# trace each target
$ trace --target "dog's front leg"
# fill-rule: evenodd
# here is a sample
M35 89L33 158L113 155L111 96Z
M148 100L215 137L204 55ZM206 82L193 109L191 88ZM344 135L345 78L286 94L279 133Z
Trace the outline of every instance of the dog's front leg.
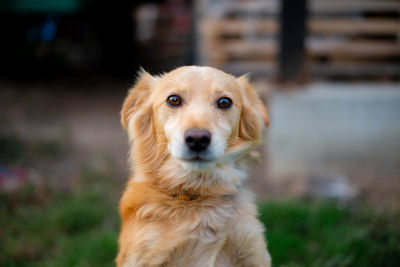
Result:
M120 249L116 261L118 267L122 267L161 266L167 263L171 254L171 251L180 244L181 240L178 238L171 238L166 231L156 224L148 224L142 225L137 222L132 221L122 227L119 243Z
M231 229L229 236L229 242L231 246L233 246L234 255L231 256L235 259L236 265L234 266L257 267L271 267L271 258L268 251L267 252L266 244L264 240L264 229L262 224L255 218L251 216L245 216L240 218L236 218L235 223L232 224Z

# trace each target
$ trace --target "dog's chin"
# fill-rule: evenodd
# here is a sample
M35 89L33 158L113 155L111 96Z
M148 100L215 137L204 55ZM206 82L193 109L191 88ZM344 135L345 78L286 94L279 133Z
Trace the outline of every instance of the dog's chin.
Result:
M193 159L179 159L179 161L185 170L194 171L198 172L212 170L215 166L215 162L214 160L210 160L204 159L195 158Z

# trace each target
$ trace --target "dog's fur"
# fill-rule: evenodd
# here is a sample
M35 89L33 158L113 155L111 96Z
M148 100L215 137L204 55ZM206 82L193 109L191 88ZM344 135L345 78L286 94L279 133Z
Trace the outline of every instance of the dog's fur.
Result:
M188 66L179 68L162 76L154 76L142 71L136 84L125 100L121 114L122 125L127 129L131 143L130 159L132 166L132 174L120 203L120 214L123 221L119 241L119 253L116 260L118 267L138 266L270 266L270 257L264 241L263 226L255 217L257 212L252 196L242 183L246 177L243 158L261 141L263 128L269 124L268 114L263 104L245 77L236 78L219 70L209 67ZM183 140L184 131L193 128L208 129L212 136L207 156L210 160L205 162L186 161L186 148ZM216 101L222 97L230 97L233 102L232 107L226 110L217 109ZM179 95L183 100L182 106L173 108L166 104L166 100L171 95Z

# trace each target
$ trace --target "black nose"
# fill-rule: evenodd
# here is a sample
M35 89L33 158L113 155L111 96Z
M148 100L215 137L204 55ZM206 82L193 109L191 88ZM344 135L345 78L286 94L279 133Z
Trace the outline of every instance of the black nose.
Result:
M208 130L204 129L189 129L184 133L184 137L186 145L192 150L198 152L200 152L206 149L209 145L211 141L211 134Z

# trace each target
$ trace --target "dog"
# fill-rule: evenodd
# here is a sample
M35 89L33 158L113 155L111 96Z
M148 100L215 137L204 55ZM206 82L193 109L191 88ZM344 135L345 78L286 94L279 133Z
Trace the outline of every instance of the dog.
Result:
M118 267L139 266L188 266L192 267L223 266L271 266L271 260L264 239L264 227L256 218L257 212L252 195L243 184L246 177L246 159L250 152L263 140L263 130L269 123L267 110L245 76L238 78L211 67L193 66L185 66L159 76L153 76L143 70L140 72L138 80L125 99L121 113L121 121L128 134L131 145L129 160L132 166L132 173L120 202L121 230L119 238L119 251L116 261Z

